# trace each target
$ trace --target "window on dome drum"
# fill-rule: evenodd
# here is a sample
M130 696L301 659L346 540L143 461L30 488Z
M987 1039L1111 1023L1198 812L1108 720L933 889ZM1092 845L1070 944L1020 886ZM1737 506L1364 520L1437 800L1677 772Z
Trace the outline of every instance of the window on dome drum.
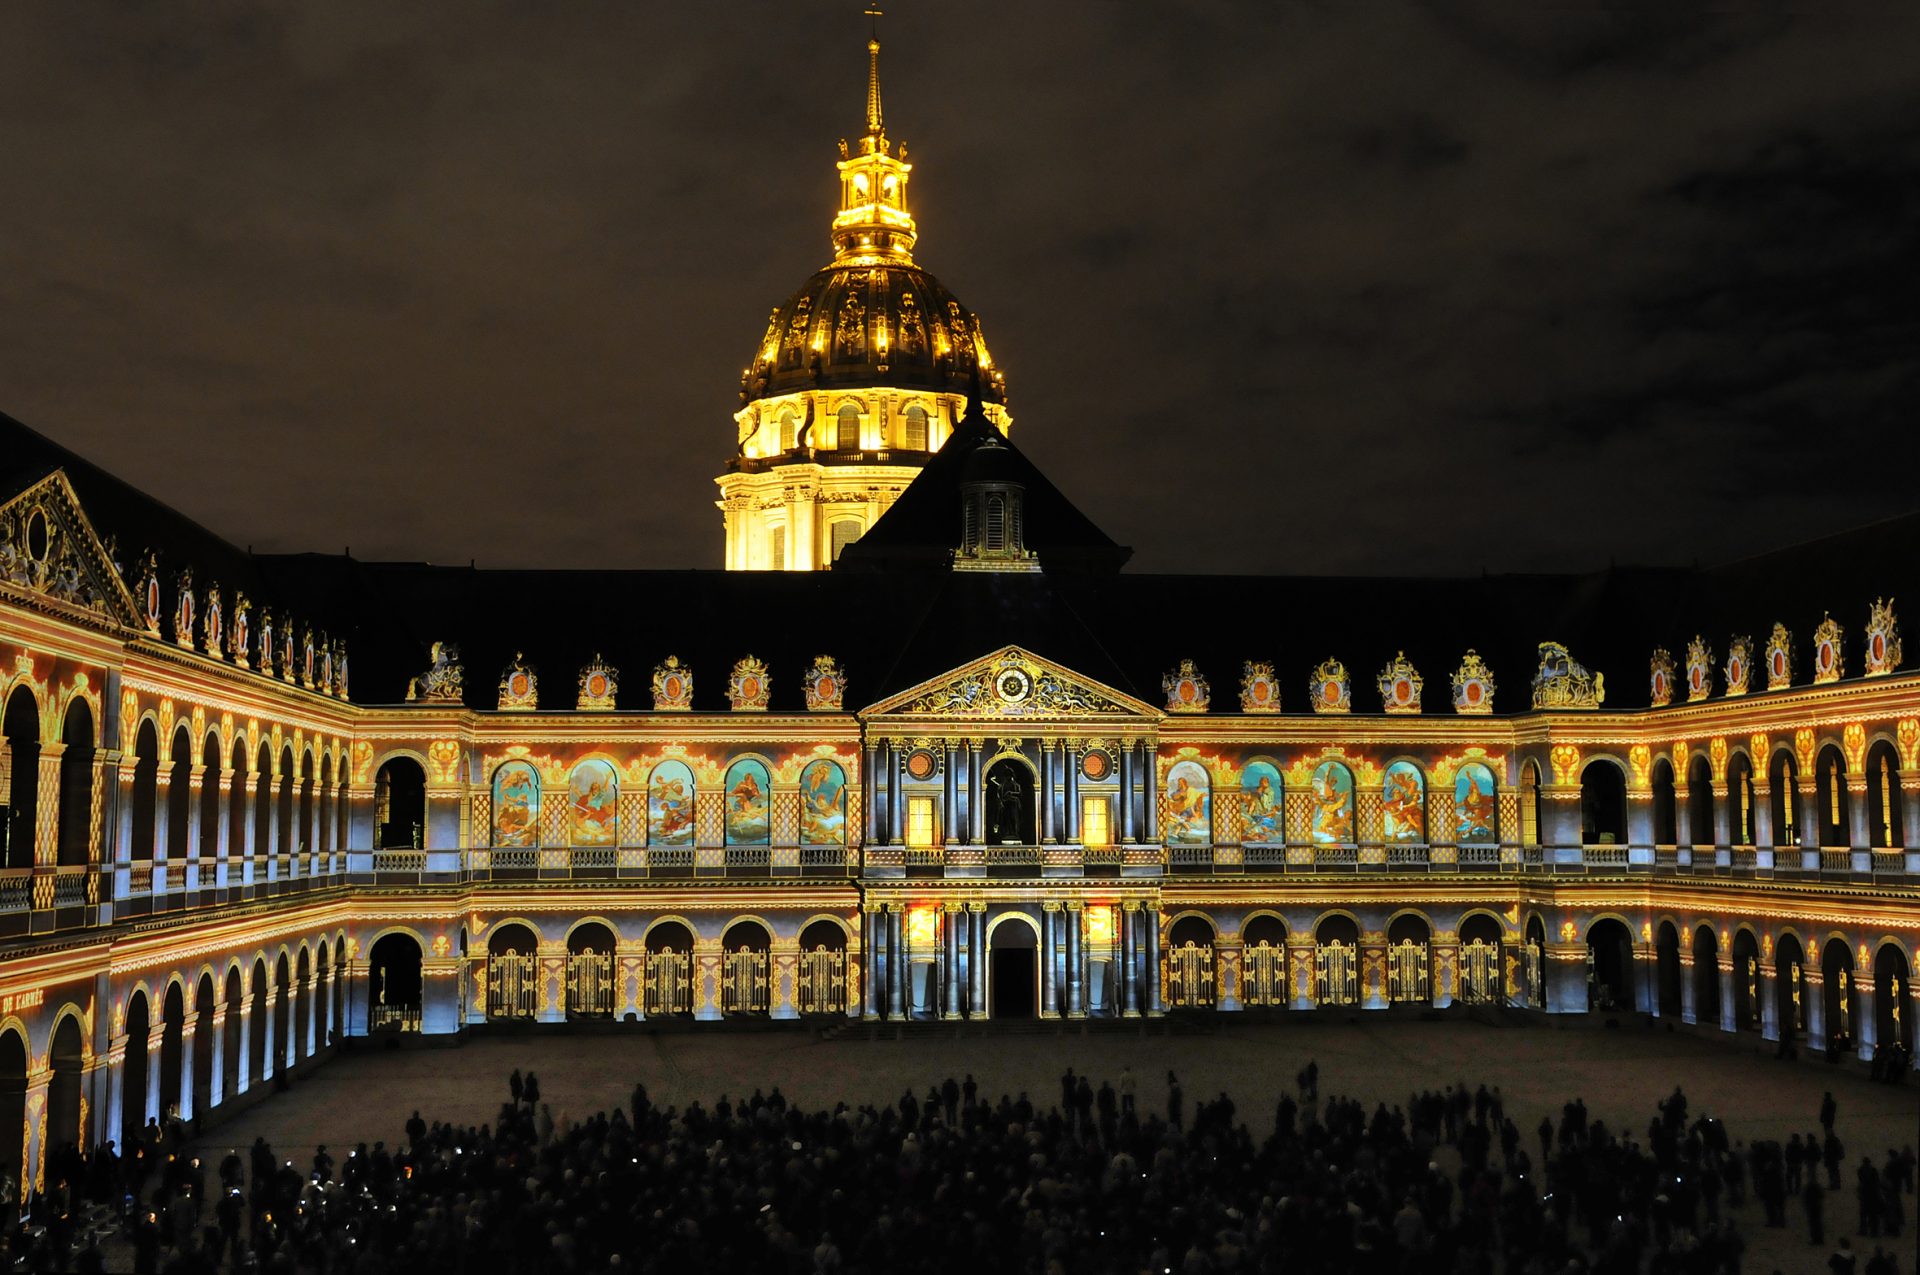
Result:
M786 565L786 528L782 525L771 529L769 540L769 555L768 568L774 570L784 569Z
M985 549L990 552L1003 550L1006 542L1006 522L1004 497L996 494L987 499Z
M915 796L908 799L906 836L908 848L924 849L931 848L936 844L935 825L935 800L928 796Z
M860 414L855 406L849 404L840 407L836 421L836 449L843 451L851 451L858 450L860 445Z
M863 532L859 521L849 519L835 520L830 525L831 551L830 561L837 562L843 550L858 539Z
M785 451L791 451L797 446L797 417L795 412L789 409L781 414L780 421L780 450Z
M1103 848L1111 845L1110 822L1111 804L1106 796L1089 796L1082 799L1081 822L1082 844L1087 847Z
M918 405L909 406L905 414L906 421L904 447L909 450L926 450L928 443L928 417L926 411Z

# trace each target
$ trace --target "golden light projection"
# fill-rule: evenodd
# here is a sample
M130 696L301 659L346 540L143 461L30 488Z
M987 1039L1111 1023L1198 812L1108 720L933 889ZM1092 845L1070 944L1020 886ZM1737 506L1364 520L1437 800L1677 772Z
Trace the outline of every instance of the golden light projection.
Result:
M1088 905L1084 911L1086 940L1091 946L1111 946L1115 935L1114 908L1108 904Z
M938 910L930 904L912 907L906 915L905 926L907 944L911 950L919 952L932 952L937 945L938 923Z

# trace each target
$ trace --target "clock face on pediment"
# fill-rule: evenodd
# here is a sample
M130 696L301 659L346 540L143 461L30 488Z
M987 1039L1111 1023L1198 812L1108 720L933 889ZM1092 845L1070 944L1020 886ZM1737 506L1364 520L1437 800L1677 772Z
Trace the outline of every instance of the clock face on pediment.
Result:
M865 715L909 715L917 717L1065 719L1079 717L1123 717L1158 718L1158 710L1125 694L1016 647L1011 646L893 696L865 711Z

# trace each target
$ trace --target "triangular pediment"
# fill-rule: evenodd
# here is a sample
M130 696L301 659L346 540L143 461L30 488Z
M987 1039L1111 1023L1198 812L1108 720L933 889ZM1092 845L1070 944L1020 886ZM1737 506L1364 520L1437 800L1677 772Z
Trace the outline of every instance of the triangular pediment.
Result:
M944 673L870 706L859 714L865 719L879 716L960 719L1062 720L1082 718L1126 718L1158 720L1160 713L1146 703L1011 644L948 673Z
M85 514L64 472L57 470L0 504L0 583L65 609L77 610L119 626L140 627L139 610L107 548Z

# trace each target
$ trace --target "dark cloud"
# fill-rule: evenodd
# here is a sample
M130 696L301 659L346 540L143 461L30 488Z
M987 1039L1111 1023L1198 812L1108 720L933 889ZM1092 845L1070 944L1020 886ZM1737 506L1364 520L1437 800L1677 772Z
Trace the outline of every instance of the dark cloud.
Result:
M1149 5L905 4L886 18L885 92L891 130L912 147L923 261L979 312L1011 383L1021 444L1148 569L1429 572L1721 559L1908 507L1920 341L1911 300L1920 120L1911 67L1920 18L1892 8L1791 19L1773 7L1249 4L1215 0ZM721 539L712 481L730 451L738 369L774 305L825 260L834 139L858 127L864 57L856 8L835 3L393 5L345 0L323 6L16 5L0 19L0 405L245 544L504 565L718 565Z

